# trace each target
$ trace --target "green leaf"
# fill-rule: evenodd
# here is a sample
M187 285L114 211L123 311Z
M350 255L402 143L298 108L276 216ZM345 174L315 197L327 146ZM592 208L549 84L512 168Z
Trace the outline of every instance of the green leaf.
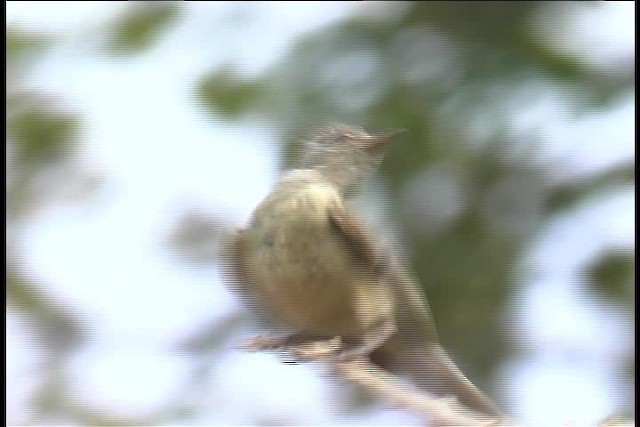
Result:
M10 26L7 30L6 49L6 58L8 67L14 67L19 64L33 60L38 55L42 53L46 48L50 46L53 41L51 37L46 36L23 30L23 29Z
M253 108L258 102L264 92L264 87L260 82L244 81L239 78L237 73L233 72L231 68L224 68L213 73L200 81L195 90L197 99L211 112L221 114L227 116L238 116Z
M141 52L152 45L159 36L163 34L163 30L178 16L178 6L171 2L141 2L143 3L131 6L127 13L118 21L113 29L113 35L109 45L109 50L116 54L129 55Z
M591 288L603 296L618 301L627 302L631 303L632 292L635 274L635 257L633 252L609 250L596 259L587 269L586 273L587 277L587 282Z
M24 110L16 112L14 116L8 121L8 131L16 148L18 162L23 166L29 165L33 166L54 163L68 155L73 149L75 145L75 133L79 125L79 120L76 116L58 111L50 110L37 106L27 106Z

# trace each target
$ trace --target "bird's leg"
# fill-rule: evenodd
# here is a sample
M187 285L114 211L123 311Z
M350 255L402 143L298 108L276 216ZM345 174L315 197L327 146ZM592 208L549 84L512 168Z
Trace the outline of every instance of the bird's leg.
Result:
M241 345L242 349L250 351L257 351L280 350L302 359L311 359L319 357L324 354L337 352L341 345L341 341L340 337L334 337L312 333L307 331L301 331L292 334L264 333L251 338Z
M365 357L381 346L397 331L395 323L393 319L382 319L362 335L357 337L343 337L343 344L340 351L329 357L335 361L342 362L352 360L361 357Z
M301 362L306 362L316 360L322 360L340 362L351 360L368 355L383 344L392 335L396 332L395 322L386 320L378 323L361 336L353 337L328 336L304 331L288 334L267 333L255 336L242 345L243 349L253 351L280 350Z

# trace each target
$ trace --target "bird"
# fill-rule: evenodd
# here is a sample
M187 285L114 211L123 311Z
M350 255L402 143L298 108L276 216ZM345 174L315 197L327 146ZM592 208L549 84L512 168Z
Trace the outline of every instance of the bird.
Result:
M467 408L487 416L502 418L503 414L493 401L465 376L442 347L428 302L418 280L402 257L384 244L349 207L349 202L360 193L365 180L377 169L397 131L372 136L360 126L333 124L317 131L306 140L297 164L281 176L269 194L258 204L245 227L233 230L224 241L221 253L225 282L266 324L289 332L274 339L273 347L290 345L339 336L341 345L338 355L342 360L363 355L384 370L413 382L421 390L435 397L454 397Z

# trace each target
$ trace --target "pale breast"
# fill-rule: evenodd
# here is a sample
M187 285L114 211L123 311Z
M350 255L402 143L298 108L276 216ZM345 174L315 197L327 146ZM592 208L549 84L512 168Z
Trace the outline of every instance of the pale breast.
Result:
M310 282L315 285L322 286L340 276L344 277L345 270L350 270L350 262L346 247L332 229L328 220L327 207L332 203L339 202L340 198L335 189L330 186L321 184L310 184L297 189L286 188L280 193L277 188L256 211L254 225L258 261L269 271L263 280L270 282L286 283L291 282Z
M341 203L340 196L332 186L321 183L303 183L297 186L290 185L277 188L256 210L252 223L252 252L248 257L248 266L255 282L276 312L286 322L298 328L339 335L357 333L368 326L361 324L375 321L377 308L380 304L379 283L375 283L375 277L356 263L353 254L328 220L327 207L332 203ZM362 292L362 286L372 291Z

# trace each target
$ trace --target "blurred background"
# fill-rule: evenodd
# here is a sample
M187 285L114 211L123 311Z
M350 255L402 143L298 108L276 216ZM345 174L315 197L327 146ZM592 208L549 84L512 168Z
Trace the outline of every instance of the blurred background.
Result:
M320 366L285 366L275 355L243 353L234 348L259 328L220 281L216 257L220 231L243 223L298 152L300 139L317 127L334 121L360 125L372 132L405 128L357 206L373 229L402 245L425 286L445 347L465 372L517 419L526 425L594 424L613 413L634 417L634 156L635 2L6 2L7 6L7 139L6 150L7 244L7 423L15 425L422 425L419 419L366 397L353 387L328 378Z

